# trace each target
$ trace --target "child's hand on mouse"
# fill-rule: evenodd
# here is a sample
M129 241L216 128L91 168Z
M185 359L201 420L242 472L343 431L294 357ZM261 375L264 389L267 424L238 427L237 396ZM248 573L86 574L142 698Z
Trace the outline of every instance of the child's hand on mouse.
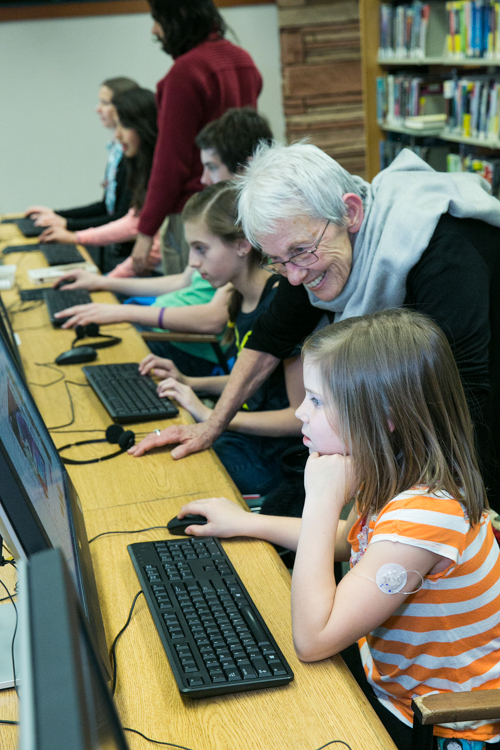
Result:
M210 498L193 501L182 507L178 515L179 519L189 514L204 515L207 519L207 525L193 525L186 528L186 533L195 536L216 536L222 538L244 535L244 531L248 521L252 514L246 511L240 506L224 497Z
M353 459L349 456L339 454L327 455L321 455L317 452L313 452L309 457L305 469L304 482L306 494L306 501L317 503L324 501L332 503L340 510L353 496L358 488L358 484Z

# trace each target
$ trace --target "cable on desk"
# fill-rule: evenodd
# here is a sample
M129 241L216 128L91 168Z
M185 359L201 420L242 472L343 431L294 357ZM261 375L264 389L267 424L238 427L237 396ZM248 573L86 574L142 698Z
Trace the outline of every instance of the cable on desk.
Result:
M19 723L18 721L8 720L1 720L0 718L0 724L14 725L18 725Z
M117 673L116 650L116 646L119 639L129 625L132 617L136 602L139 597L143 592L141 589L135 596L133 601L131 607L126 623L116 636L111 647L110 652L110 658L112 662L113 670L112 686L111 691L112 696L114 696L116 688Z
M103 429L91 429L69 430L59 430L51 428L50 432L54 432L54 434L68 434L91 433L95 433L99 432L105 435L107 430ZM149 435L152 431L147 432L135 432L136 437L139 436L145 436Z
M162 741L156 740L148 737L139 731L128 727L123 727L123 731L132 732L139 735L149 742L153 743L181 749L182 750L192 750L189 748L173 743Z
M50 369L54 370L60 375L57 379L45 384L36 383L31 381L27 383L30 385L40 387L48 387L60 382L66 378L65 374L62 370L52 363L39 363L35 362L34 365L42 367L46 367Z
M38 300L24 301L19 299L14 301L7 307L7 311L13 315L23 312L27 312L39 308L43 304L43 300ZM19 293L21 291L17 282L15 282L14 289ZM43 326L38 326L39 328L44 327L48 327L51 322L43 324Z
M82 387L90 387L89 383L82 383L68 380L64 380L64 385L66 389L70 403L71 415L71 420L64 424L51 427L47 427L48 431L57 430L71 426L75 421L75 416L73 400L68 385L74 385ZM47 384L29 383L31 385L42 387L46 387L61 382L62 378ZM59 369L50 364L34 363L40 366L49 366L53 369Z
M11 653L13 674L14 686L16 693L19 699L19 694L17 684L15 665L14 646L17 632L18 624L18 611L12 595L8 589L5 583L0 579L0 583L4 588L14 608L16 617L14 632L12 640L11 649Z
M135 534L145 532L152 530L165 529L169 528L165 525L158 526L142 529L136 530L114 530L100 533L94 537L89 540L89 544L91 543L100 537L110 535Z
M153 743L181 749L182 750L192 750L189 748L173 743L162 741L156 740L148 737L139 731L128 727L122 727L123 731L132 732L142 737L147 741ZM347 743L341 740L333 740L318 748L318 750L323 750L327 747L333 744L341 744L348 748L348 750L352 750L351 746Z

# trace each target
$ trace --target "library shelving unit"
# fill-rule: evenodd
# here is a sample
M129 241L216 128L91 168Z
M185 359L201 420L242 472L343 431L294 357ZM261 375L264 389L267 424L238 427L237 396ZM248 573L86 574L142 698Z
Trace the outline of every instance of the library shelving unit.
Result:
M489 76L500 80L500 56L496 58L482 57L458 57L447 54L447 12L445 0L441 0L430 2L431 10L425 49L420 58L392 58L380 57L380 0L360 0L360 18L362 65L362 77L364 104L367 173L368 179L373 179L380 169L379 143L384 139L385 133L396 133L408 135L417 142L423 137L439 138L444 144L464 144L492 150L492 154L498 158L500 149L500 138L480 138L463 136L445 129L427 130L423 133L404 127L404 123L378 123L377 118L377 78L397 71L420 76L428 72L431 76L448 70L457 77ZM396 0L392 0L394 6L404 4ZM406 5L411 3L407 0Z

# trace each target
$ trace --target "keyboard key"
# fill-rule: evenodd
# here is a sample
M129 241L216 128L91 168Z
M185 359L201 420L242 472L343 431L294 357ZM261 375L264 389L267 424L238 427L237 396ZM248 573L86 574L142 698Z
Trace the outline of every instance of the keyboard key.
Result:
M257 658L252 660L252 666L256 669L258 676L262 677L263 676L270 676L271 672L268 666L263 658Z
M188 683L190 687L202 686L204 683L204 681L202 677L192 677L188 679Z
M241 676L239 670L235 667L232 667L228 668L223 668L223 672L228 680L229 681L233 681L241 679Z
M249 663L245 664L239 664L239 668L241 673L244 680L250 679L254 679L258 676L255 670Z

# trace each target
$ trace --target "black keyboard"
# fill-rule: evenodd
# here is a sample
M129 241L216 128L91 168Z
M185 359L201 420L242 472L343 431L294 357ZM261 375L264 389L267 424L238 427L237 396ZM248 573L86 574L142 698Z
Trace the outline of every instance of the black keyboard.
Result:
M63 265L73 263L85 262L84 258L74 245L63 243L56 243L54 244L42 244L41 249L46 259L49 266Z
M144 594L181 694L195 698L200 698L255 689L283 686L293 680L293 673L217 538L206 537L131 544L128 548Z
M138 363L123 363L117 364L88 366L81 368L87 379L115 423L123 423L138 422L175 417L179 413L177 408L169 398L160 398L157 393L157 386L150 376L139 375Z
M19 292L20 298L22 302L36 301L40 300L44 300L44 293L46 290L46 288L30 288L28 289L20 289Z
M13 253L27 252L42 251L44 245L40 244L28 244L24 245L13 245L5 247L2 252L5 255Z
M59 312L67 308L77 305L87 304L93 302L87 290L60 290L52 289L45 289L43 293L43 297L47 306L50 320L54 327L60 327L69 318L55 318L55 313Z
M40 235L44 231L46 227L41 227L35 226L34 220L30 218L22 218L17 220L15 222L22 233L27 237L35 237Z

